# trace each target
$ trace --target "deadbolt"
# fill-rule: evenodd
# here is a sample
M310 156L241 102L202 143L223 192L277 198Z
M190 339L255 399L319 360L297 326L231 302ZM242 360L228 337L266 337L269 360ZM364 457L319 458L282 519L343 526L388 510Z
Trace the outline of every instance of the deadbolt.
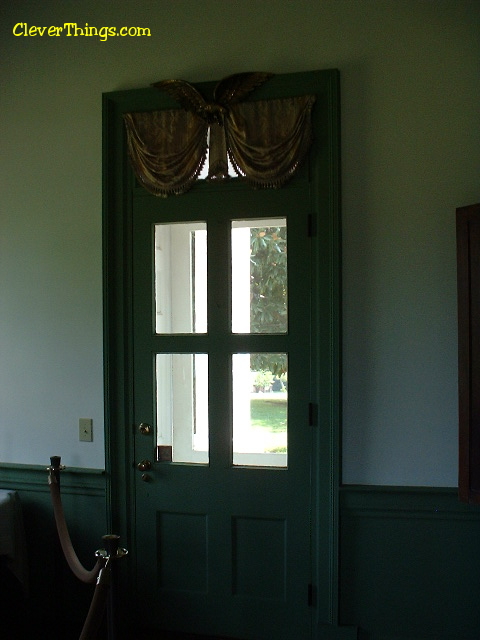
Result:
M143 435L148 435L151 433L152 429L151 425L150 425L147 423L142 422L138 427L139 432Z
M149 460L145 459L137 464L137 469L142 472L143 472L147 471L151 469L151 463Z

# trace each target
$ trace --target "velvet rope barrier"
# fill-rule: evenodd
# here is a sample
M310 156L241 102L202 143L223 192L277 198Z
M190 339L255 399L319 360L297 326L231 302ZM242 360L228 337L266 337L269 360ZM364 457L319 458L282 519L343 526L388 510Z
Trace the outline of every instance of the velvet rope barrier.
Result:
M91 640L96 638L102 621L107 599L109 593L111 582L110 560L106 565L100 569L94 594L90 606L79 640Z
M60 458L56 457L51 457L52 464L47 470L49 471L48 482L54 510L54 514L61 546L66 560L71 570L78 579L85 583L94 583L101 569L105 563L103 558L99 557L95 565L92 570L86 570L79 560L74 550L68 530L66 522L60 494L59 473L61 467L59 463Z
M119 547L119 536L114 534L107 534L102 537L107 548L96 551L97 562L92 570L86 570L80 562L73 548L66 523L60 492L60 470L65 468L60 462L60 456L51 456L51 465L47 468L48 474L48 480L58 534L63 552L68 565L76 577L84 583L93 583L96 579L96 585L90 607L79 640L96 640L101 624L107 601L109 605L107 613L108 623L108 640L116 640L116 623L114 613L113 594L111 586L112 582L112 562L127 555L128 551Z

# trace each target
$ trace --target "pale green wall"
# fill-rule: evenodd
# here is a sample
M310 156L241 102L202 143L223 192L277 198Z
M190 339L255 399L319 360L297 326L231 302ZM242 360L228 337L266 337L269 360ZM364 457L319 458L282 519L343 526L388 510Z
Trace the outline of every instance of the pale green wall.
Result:
M479 1L363 0L204 0L89 2L15 0L2 9L0 43L0 184L0 461L43 464L51 454L61 454L67 465L103 467L101 212L101 92L144 86L167 77L196 81L216 79L237 71L266 70L279 73L336 67L340 70L342 95L342 149L344 348L344 478L346 482L455 486L457 474L457 396L455 207L480 201L480 5ZM76 21L81 26L143 26L151 28L151 38L112 38L103 43L94 37L14 37L11 30L18 21L42 27ZM78 417L94 418L94 443L78 443Z

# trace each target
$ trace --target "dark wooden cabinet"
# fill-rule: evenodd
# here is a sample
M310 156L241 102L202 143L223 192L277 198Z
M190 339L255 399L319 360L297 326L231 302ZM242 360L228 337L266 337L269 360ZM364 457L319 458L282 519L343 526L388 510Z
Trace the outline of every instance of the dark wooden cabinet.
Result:
M460 500L471 503L480 503L480 203L456 209L458 305L458 348L459 376L458 381L459 403L459 496Z

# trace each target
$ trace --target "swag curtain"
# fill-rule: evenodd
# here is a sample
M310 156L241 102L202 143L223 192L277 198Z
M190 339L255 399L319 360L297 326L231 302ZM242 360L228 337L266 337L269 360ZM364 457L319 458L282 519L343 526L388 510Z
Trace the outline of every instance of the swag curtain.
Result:
M159 196L185 193L193 184L204 166L209 150L209 165L208 180L228 178L228 160L237 174L255 187L266 188L280 187L291 178L308 153L313 137L311 119L311 113L316 96L307 95L298 97L237 103L227 107L219 106L214 118L206 118L193 111L183 109L125 113L124 118L126 127L128 152L133 169L138 180L152 194Z

